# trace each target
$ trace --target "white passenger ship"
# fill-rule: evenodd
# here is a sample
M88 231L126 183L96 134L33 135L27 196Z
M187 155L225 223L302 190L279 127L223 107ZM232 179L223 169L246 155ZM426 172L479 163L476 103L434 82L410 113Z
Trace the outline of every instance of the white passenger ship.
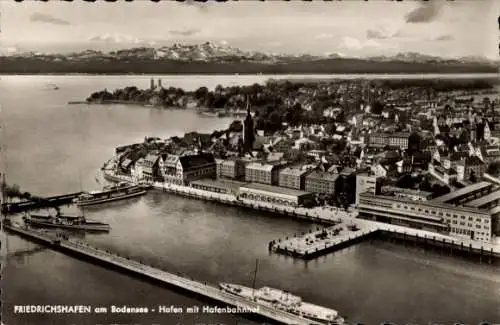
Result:
M79 206L87 206L100 204L109 202L141 196L145 194L148 186L144 185L137 185L129 184L125 182L122 182L115 185L104 187L101 191L96 191L86 192L77 197L74 201L75 204Z
M249 299L263 305L270 306L279 310L285 311L292 314L297 315L303 318L315 321L320 323L332 325L339 325L344 324L344 319L338 315L338 312L332 309L305 302L299 297L290 293L277 289L269 287L263 287L257 290L252 289L252 288L234 284L226 283L219 283L220 289L232 294Z

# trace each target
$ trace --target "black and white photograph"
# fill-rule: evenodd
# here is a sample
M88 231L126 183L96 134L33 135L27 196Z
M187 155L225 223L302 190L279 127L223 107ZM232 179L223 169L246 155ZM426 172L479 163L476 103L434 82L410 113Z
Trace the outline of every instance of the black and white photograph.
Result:
M500 0L358 1L256 1L168 1L18 1L0 0L0 65L1 325L247 325L270 324L315 325L500 325Z

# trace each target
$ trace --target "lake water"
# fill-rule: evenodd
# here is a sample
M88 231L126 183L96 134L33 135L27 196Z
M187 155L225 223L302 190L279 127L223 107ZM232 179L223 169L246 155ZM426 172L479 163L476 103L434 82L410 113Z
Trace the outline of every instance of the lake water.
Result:
M82 235L84 239L97 246L156 265L169 271L182 273L202 281L238 283L251 286L255 260L260 259L256 286L267 285L296 293L308 301L336 309L352 321L360 321L366 324L378 324L384 321L451 324L458 321L474 324L484 320L500 322L500 270L496 267L384 242L366 242L314 260L307 262L268 253L267 244L270 240L311 229L317 226L256 212L206 203L159 192L152 192L143 197L87 210L86 217L111 223L112 231L105 235ZM3 135L3 163L7 173L7 182L19 184L22 190L42 195L47 195L98 188L95 178L101 165L113 155L115 146L141 141L147 136L167 137L194 130L207 132L227 127L231 120L204 118L189 110L166 110L133 106L66 105L68 101L85 99L92 91L129 86L148 87L150 76L3 76L0 81L0 101L2 105ZM96 306L146 306L171 305L186 306L207 304L189 296L61 254L10 235L8 244L9 258L2 277L4 324L109 324L113 323L168 324L218 323L223 324L253 324L250 320L233 315L186 314L140 315L15 315L12 306L22 304L80 304ZM163 85L194 89L198 87L263 82L272 76L162 76ZM48 83L57 84L61 90L53 91L45 89Z

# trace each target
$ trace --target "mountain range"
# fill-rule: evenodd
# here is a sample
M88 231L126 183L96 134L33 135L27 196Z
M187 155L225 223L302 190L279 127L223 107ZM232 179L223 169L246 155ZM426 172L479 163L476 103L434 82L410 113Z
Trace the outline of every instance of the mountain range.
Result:
M64 54L54 54L35 52L20 52L13 50L6 54L0 56L0 73L68 73L73 72L86 73L219 73L217 69L221 69L221 73L388 73L441 73L498 72L500 61L493 61L483 57L467 57L445 58L412 52L401 53L391 56L382 56L362 58L346 57L338 53L321 55L299 54L281 54L242 50L234 47L207 42L199 44L189 45L175 44L170 46L152 47L144 46L106 52L95 50L87 50Z
M92 50L86 50L79 52L64 54L54 54L35 52L14 53L4 54L3 56L52 59L57 61L64 60L74 61L87 60L168 60L208 62L233 62L237 61L242 62L261 62L265 63L297 61L309 61L329 59L335 58L338 59L346 58L343 54L331 53L323 55L295 54L272 54L254 51L242 50L231 46L215 44L211 42L206 42L200 44L188 45L175 44L171 46L165 46L156 48L152 47L138 47L107 52ZM390 56L380 56L361 58L357 57L351 59L360 59L377 62L387 62L394 61L414 63L474 63L499 65L500 61L496 61L490 60L486 57L474 56L451 58L446 58L428 55L412 52L405 52Z

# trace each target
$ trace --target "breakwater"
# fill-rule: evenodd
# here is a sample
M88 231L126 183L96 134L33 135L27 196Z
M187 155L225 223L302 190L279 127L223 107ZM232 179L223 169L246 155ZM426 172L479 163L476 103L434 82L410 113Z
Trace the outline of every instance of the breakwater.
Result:
M74 241L64 237L36 231L7 223L3 226L7 231L28 239L47 245L66 254L83 258L92 262L107 266L139 276L146 279L172 287L178 288L188 292L208 299L217 303L236 307L241 310L252 311L245 314L255 315L282 324L315 325L320 324L269 306L262 305L255 302L226 292L218 288L218 286L205 282L201 282L161 270L152 266L120 256L104 250L96 248L84 243Z

